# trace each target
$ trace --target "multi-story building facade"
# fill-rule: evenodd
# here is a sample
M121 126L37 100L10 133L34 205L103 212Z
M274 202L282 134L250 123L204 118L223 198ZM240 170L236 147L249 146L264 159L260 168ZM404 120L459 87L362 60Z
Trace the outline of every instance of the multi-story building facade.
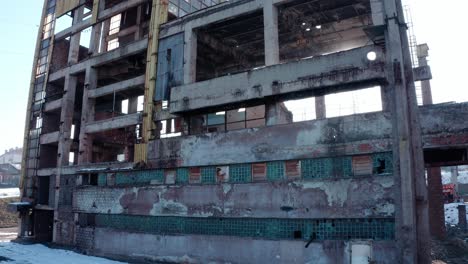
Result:
M450 112L428 107L418 111L414 82L431 79L427 63L413 69L401 2L397 0L242 0L225 2L200 0L93 0L45 0L33 72L25 136L22 200L31 204L22 214L21 236L78 247L93 254L161 261L205 263L214 262L249 263L360 263L358 259L370 259L379 263L428 263L429 235L426 186L422 146L437 148L452 142L432 140L448 132L463 136L466 119L452 126ZM372 88L381 95L372 99L378 106L378 112L332 117L327 108L329 94ZM292 109L301 105L313 115L301 119ZM460 113L468 110L466 105L445 106Z

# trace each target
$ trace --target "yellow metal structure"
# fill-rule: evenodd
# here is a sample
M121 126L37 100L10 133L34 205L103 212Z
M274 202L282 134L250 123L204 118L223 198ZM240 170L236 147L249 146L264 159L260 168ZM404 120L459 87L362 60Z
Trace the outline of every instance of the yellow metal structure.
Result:
M147 162L148 143L152 138L152 132L155 128L155 125L153 121L154 101L153 101L156 83L158 54L159 38L159 29L161 24L167 22L168 16L168 0L153 0L152 5L152 13L148 41L146 72L143 116L142 135L142 140L141 144L135 144L134 162Z

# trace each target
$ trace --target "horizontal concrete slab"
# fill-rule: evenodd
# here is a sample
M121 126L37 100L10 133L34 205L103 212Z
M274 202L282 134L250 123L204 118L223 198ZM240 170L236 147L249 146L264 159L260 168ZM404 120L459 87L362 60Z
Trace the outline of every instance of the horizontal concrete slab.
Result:
M344 89L356 86L368 87L384 81L386 77L384 70L384 54L381 47L373 46L364 47L323 56L286 63L204 81L171 88L170 113L178 113L231 104L240 103L245 101L260 100L268 97L303 92L337 86ZM367 59L367 54L371 51L377 52L377 58L374 62Z
M129 89L135 88L139 88L143 91L144 90L145 76L143 75L134 78L109 85L95 89L89 90L88 95L89 98L95 98L106 95L111 94Z
M128 256L145 261L150 260L158 262L183 263L264 263L277 264L281 263L296 264L310 263L319 264L351 264L351 245L357 241L326 241L321 243L313 242L306 249L304 241L288 240L277 241L235 237L190 235L184 236L157 235L125 232L102 228L97 228L89 232L82 232L77 235L94 233L93 238L87 237L77 237L78 240L90 240L94 242L92 252L99 255L119 257L120 256ZM392 264L397 262L398 255L395 241L368 241L372 248L372 260L380 264Z
M40 144L48 144L57 143L59 140L60 133L59 131L55 131L55 132L48 133L46 134L42 134L40 138Z
M68 74L76 74L85 71L87 67L97 67L104 64L110 63L114 61L122 59L129 56L143 52L147 49L147 38L145 38L134 42L105 53L94 56L88 59L59 70L50 74L49 77L49 82L56 81L64 77Z
M105 131L115 129L122 128L134 125L141 123L142 118L140 113L136 113L134 114L130 114L100 121L93 122L87 124L85 129L85 133L93 133Z
M62 98L60 99L59 99L49 102L46 103L44 108L44 112L50 112L61 108L62 106L62 102L63 102Z

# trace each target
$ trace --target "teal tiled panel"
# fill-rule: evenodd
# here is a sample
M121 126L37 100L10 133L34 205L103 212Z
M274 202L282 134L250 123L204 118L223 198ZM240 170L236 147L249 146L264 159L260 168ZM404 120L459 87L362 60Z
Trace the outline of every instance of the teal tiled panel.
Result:
M98 186L106 186L107 184L107 174L105 173L99 173L98 176Z
M285 179L285 162L283 161L277 161L273 162L268 162L267 165L267 179L271 181L276 181L280 180Z
M142 170L142 171L120 172L116 173L116 178L115 180L117 185L122 185L143 184L148 184L152 182L163 183L164 181L164 170Z
M247 183L252 181L252 171L251 164L235 164L237 165L233 165L229 166L229 182L234 183Z
M176 172L176 183L179 184L185 184L189 183L189 169L187 168L178 168Z
M99 227L104 227L117 229L121 230L143 232L163 235L170 234L220 235L227 236L248 237L270 239L297 239L308 240L312 238L315 240L343 240L358 239L391 240L395 239L395 223L393 218L371 219L285 219L263 218L216 218L170 217L144 216L118 215L108 215L98 214L95 219L95 225Z
M305 179L317 179L330 178L333 172L333 160L330 158L321 158L317 159L313 159L303 160L301 162L301 167L302 177Z
M342 157L339 157L333 158L334 172L335 177L352 177L353 175L352 161L352 157L350 156L346 156Z
M212 184L216 183L216 167L202 167L201 170L201 183L204 184Z

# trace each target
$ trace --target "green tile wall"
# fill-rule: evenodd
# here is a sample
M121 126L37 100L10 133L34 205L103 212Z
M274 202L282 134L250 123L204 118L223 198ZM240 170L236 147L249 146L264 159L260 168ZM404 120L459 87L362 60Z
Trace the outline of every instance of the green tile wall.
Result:
M105 173L99 173L98 176L98 186L106 186L107 184L107 174Z
M179 184L185 184L189 183L189 169L187 168L178 168L176 172L176 183Z
M332 158L321 158L319 159L314 159L302 160L301 163L301 169L302 177L305 179L317 179L328 178L332 175L333 169L333 163Z
M284 179L285 179L285 162L283 161L278 161L274 162L268 162L267 165L267 179L271 181L278 181Z
M147 170L127 172L120 172L116 173L115 178L116 176L115 181L116 185L121 185L142 184L148 184L152 182L153 181L154 182L163 183L164 181L164 170L160 169L162 170Z
M251 164L236 164L238 165L233 165L229 166L229 182L234 183L247 183L252 181L252 179Z
M201 183L204 184L212 184L216 183L216 167L202 167L201 170Z
M95 225L98 227L112 228L121 230L141 232L157 234L186 234L209 235L217 235L260 238L267 239L299 239L308 240L312 237L315 240L339 240L362 239L387 240L394 240L395 224L393 218L371 219L282 219L260 218L208 218L174 217L138 216L122 215L109 215L99 214L95 216Z

